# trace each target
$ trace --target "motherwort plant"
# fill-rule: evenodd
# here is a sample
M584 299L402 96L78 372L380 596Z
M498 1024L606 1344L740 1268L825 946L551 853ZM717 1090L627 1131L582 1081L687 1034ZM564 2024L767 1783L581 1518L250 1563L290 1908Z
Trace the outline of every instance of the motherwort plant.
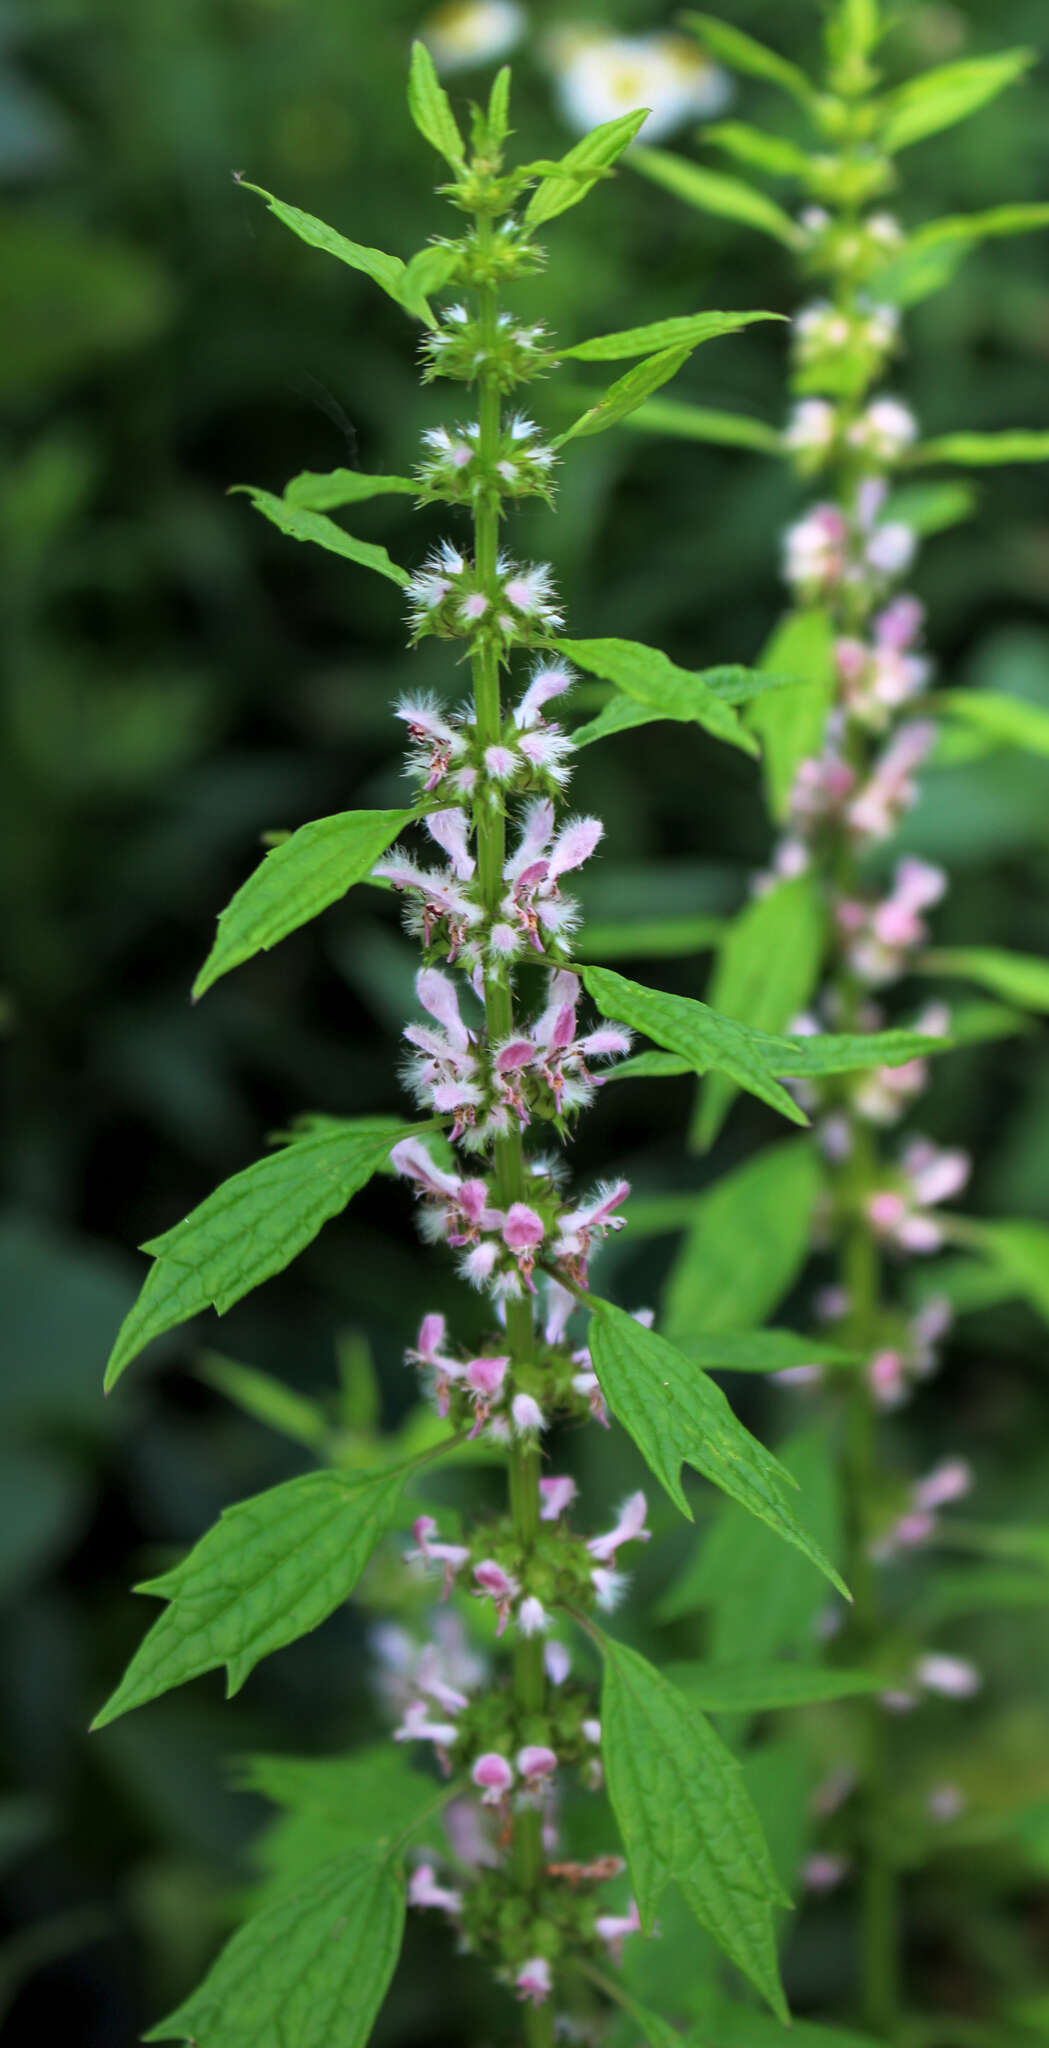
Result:
M792 408L785 430L681 406L649 408L650 424L698 438L763 447L789 461L815 498L786 531L782 568L793 608L768 651L769 666L807 677L804 685L756 699L747 720L762 739L770 807L782 830L770 869L720 947L710 993L716 1007L764 1031L880 1032L898 984L918 975L971 980L1019 1007L1045 1008L1049 994L1045 964L988 947L930 951L929 916L948 888L945 871L906 851L905 820L944 719L968 728L966 744L1045 744L1045 715L1003 695L937 689L923 640L924 608L907 586L920 538L971 510L971 494L958 484L910 480L915 468L1047 459L1047 432L955 433L926 441L896 384L903 312L949 282L967 251L983 239L1049 226L1049 205L1009 205L903 228L887 204L900 182L896 158L912 144L976 112L1028 67L1029 51L953 63L887 89L875 63L889 18L874 0L841 0L827 15L825 77L813 82L797 65L706 14L688 17L707 48L729 66L782 88L800 114L790 137L733 121L707 129L706 139L747 169L799 184L805 200L798 219L744 179L658 151L638 149L638 167L684 201L767 232L795 252L805 297L793 321ZM896 1128L917 1107L930 1078L926 1057L798 1087L797 1096L813 1117L819 1157L804 1165L804 1217L772 1282L775 1297L792 1284L813 1244L833 1265L815 1299L823 1330L849 1355L841 1366L807 1363L783 1376L805 1384L828 1378L839 1401L837 1444L847 1525L847 1573L856 1604L838 1640L849 1662L885 1674L883 1690L855 1708L850 1765L821 1805L825 1830L807 1867L814 1889L857 1878L862 2016L885 2039L900 2022L898 1870L914 1849L895 1803L891 1714L911 1710L930 1692L961 1699L979 1689L979 1672L924 1637L916 1603L885 1592L885 1568L908 1554L946 1540L939 1514L969 1491L972 1474L950 1445L931 1471L902 1484L885 1458L879 1423L930 1375L953 1312L949 1296L914 1286L907 1264L953 1244L982 1254L1011 1276L1011 1291L1037 1298L1046 1238L1036 1225L981 1225L942 1212L969 1180L969 1157ZM920 1002L913 1028L958 1043L1027 1028L1024 1016L994 1005ZM721 1074L703 1087L695 1132L703 1145L717 1137L732 1095ZM929 1792L928 1816L954 1819L960 1797L942 1785ZM686 1259L670 1290L701 1298L696 1258Z

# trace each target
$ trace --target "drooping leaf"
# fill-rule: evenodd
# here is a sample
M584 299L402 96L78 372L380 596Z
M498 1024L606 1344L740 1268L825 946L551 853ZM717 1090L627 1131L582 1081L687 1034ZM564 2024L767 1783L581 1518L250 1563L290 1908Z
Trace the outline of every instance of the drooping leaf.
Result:
M601 1635L604 1670L601 1706L602 1746L610 1801L619 1827L643 1924L650 1928L661 1896L669 1884L677 1883L695 1917L785 2022L788 2016L777 1965L772 1917L772 1907L785 1901L737 1761L702 1716L638 1653Z
M1034 60L1036 52L1020 48L987 57L960 60L934 69L906 81L884 97L878 140L880 147L891 154L973 115L1025 72Z
M378 249L359 244L345 237L319 219L280 200L266 190L245 180L239 180L243 187L263 198L269 210L286 226L307 244L335 257L355 270L368 276L397 303L401 305L401 288L406 266L400 258Z
M205 1382L226 1397L243 1412L282 1435L311 1449L319 1449L329 1432L328 1419L320 1406L273 1376L211 1352L204 1352L196 1362L196 1371Z
M710 311L691 316L672 317L640 327L596 337L557 351L562 357L588 361L616 360L677 348L693 349L704 342L738 330L752 322L784 318L777 314L758 311L740 312Z
M827 928L825 899L812 872L781 881L753 899L733 922L719 948L708 996L713 1008L761 1030L781 1034L808 1005L819 979ZM702 1085L694 1128L699 1145L706 1150L716 1139L737 1091L729 1077L712 1072Z
M665 1674L689 1700L707 1713L762 1712L835 1700L885 1690L886 1674L828 1666L806 1666L800 1663L696 1663L671 1663Z
M747 723L760 740L769 806L776 821L783 822L787 816L797 771L802 760L821 753L835 682L832 623L826 611L816 607L788 615L773 633L762 654L761 666L769 671L790 673L804 678L801 688L760 698L748 711Z
M647 358L614 382L594 405L590 406L572 425L555 439L553 445L558 448L574 438L590 436L618 424L643 404L650 394L675 376L692 351L688 346L667 349Z
M341 1855L309 1874L292 1892L246 1922L225 1947L197 1991L143 2038L151 2042L178 2039L193 2043L193 2048L364 2048L398 1960L406 1906L403 1873L387 1853L359 1849Z
M217 939L194 984L193 995L196 1000L224 974L275 944L343 897L354 884L365 879L388 846L418 813L410 809L372 812L345 812L308 823L270 851L220 915Z
M386 549L381 545L359 541L323 514L308 511L273 494L253 486L234 487L249 496L254 507L284 533L295 540L312 543L369 569L404 587L411 581L409 573L393 562Z
M689 10L682 17L683 22L697 34L704 48L732 69L777 84L803 105L808 107L816 95L816 89L799 67L746 33L707 13Z
M920 956L915 964L918 971L938 976L955 977L973 981L1009 1002L1039 1013L1049 1013L1049 962L1040 957L1014 953L1004 949L976 946L932 950Z
M651 180L687 203L703 211L736 221L766 233L793 249L801 242L801 232L788 214L764 193L741 180L706 168L670 152L640 146L633 153L632 162Z
M805 1140L791 1140L766 1148L714 1183L696 1202L692 1223L670 1274L663 1306L667 1336L680 1348L689 1352L693 1339L705 1343L722 1331L757 1329L775 1309L799 1273L809 1250L813 1214L824 1182L816 1149Z
M555 643L576 665L612 684L632 701L657 716L698 723L715 736L750 753L758 750L731 706L713 685L747 679L751 671L733 667L704 672L681 669L660 651L638 643L617 639L575 640L564 638Z
M796 1124L806 1125L807 1118L771 1074L763 1054L754 1050L755 1035L731 1019L723 1018L698 1001L643 987L608 969L583 965L581 971L584 983L603 1015L643 1033L661 1048L685 1060L690 1070L701 1074L714 1069L722 1071Z
M744 447L767 453L780 454L783 444L780 430L756 419L667 399L649 401L630 417L629 424L635 428L701 442Z
M606 1400L677 1507L692 1519L681 1481L681 1465L686 1462L808 1558L842 1593L846 1590L836 1571L795 1512L795 1487L776 1459L738 1421L721 1389L682 1352L619 1308L593 1297L589 1339L594 1368Z
M998 746L1015 747L1038 756L1049 756L1049 711L1042 706L1001 691L966 689L937 691L936 711L957 720Z
M408 105L412 120L422 136L456 173L463 171L465 158L464 146L447 95L440 83L429 51L421 40L413 41L408 86Z
M618 117L597 127L565 154L555 172L544 178L531 196L524 217L527 227L536 227L557 216L583 199L597 181L605 175L633 140L647 116L647 109L640 109Z
M396 1516L408 1467L371 1474L350 1474L336 1470L310 1472L229 1508L175 1569L135 1588L169 1602L136 1652L121 1683L91 1724L96 1729L207 1671L226 1666L228 1697L236 1693L260 1660L314 1629L348 1598L371 1555Z
M922 442L909 452L908 461L916 466L941 462L980 467L1049 460L1049 431L1006 430L999 432L957 432Z
M725 929L725 920L717 917L697 915L672 918L603 923L588 921L577 949L582 957L596 961L620 958L687 956L716 944Z
M323 1123L228 1180L179 1224L141 1247L155 1258L138 1298L122 1324L105 1373L107 1391L151 1340L211 1306L221 1314L272 1275L283 1270L384 1164L390 1151L408 1127L396 1119L361 1118L340 1125Z
M804 150L786 138L769 133L742 122L726 121L709 125L703 129L703 141L723 150L735 160L771 175L794 178L807 176L811 161Z
M304 472L289 481L284 491L284 502L297 510L327 512L380 495L396 494L418 496L419 486L413 479L394 476L367 475L359 471L339 468L327 473Z

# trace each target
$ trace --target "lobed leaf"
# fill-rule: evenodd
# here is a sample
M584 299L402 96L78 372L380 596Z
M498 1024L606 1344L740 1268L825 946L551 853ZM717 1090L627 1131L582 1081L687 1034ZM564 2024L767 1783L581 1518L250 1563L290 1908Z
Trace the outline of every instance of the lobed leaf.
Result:
M1040 957L1014 953L1003 949L987 947L959 947L928 951L915 962L918 972L972 980L1008 1002L1041 1013L1049 1013L1049 962Z
M139 1296L120 1328L104 1377L107 1391L150 1341L212 1305L220 1315L269 1277L284 1269L385 1163L392 1147L408 1128L398 1119L362 1118L339 1124L325 1121L226 1181L183 1221L141 1247L155 1258Z
M795 1123L804 1125L809 1121L773 1076L757 1041L757 1035L696 1000L643 987L607 969L584 965L580 969L585 985L603 1015L639 1031L667 1051L685 1060L690 1070L702 1074L713 1068L728 1074L737 1083Z
M561 357L589 361L615 360L673 348L693 349L705 341L733 332L757 321L783 319L783 315L757 311L733 313L711 311L691 316L672 317L651 324L593 338L557 351Z
M289 481L283 495L283 502L299 511L326 512L386 494L418 495L419 486L413 479L393 476L373 476L345 468L339 468L327 473L304 472Z
M371 1556L397 1514L408 1466L371 1474L313 1471L224 1510L219 1520L176 1568L135 1588L169 1602L135 1654L121 1683L91 1724L95 1729L210 1670L226 1666L228 1698L235 1694L261 1659L316 1628L350 1595Z
M370 812L345 812L308 823L272 849L219 916L217 939L192 987L196 1000L223 975L263 950L267 950L345 895L354 884L366 879L375 863L401 831L419 815L414 809Z
M536 227L557 216L586 197L594 184L606 174L633 140L647 116L648 109L639 109L618 117L595 128L560 159L557 169L542 180L531 196L523 218L527 226Z
M829 1701L877 1692L886 1689L886 1673L788 1662L748 1663L671 1663L666 1674L688 1699L705 1713L762 1712ZM1045 1591L1049 1598L1049 1580Z
M802 239L801 232L788 214L764 193L731 176L710 170L667 151L638 147L633 154L632 163L654 182L696 208L752 227L768 234L791 248L796 248Z
M233 487L249 496L254 507L289 537L304 542L310 542L369 569L404 587L411 581L409 573L393 562L385 548L378 544L362 542L347 533L333 521L321 514L302 509L282 498L254 486Z
M443 156L454 172L461 173L465 167L465 149L447 95L440 83L429 50L421 40L416 39L412 46L407 96L410 115L418 131L437 153Z
M1022 75L1034 61L1035 51L1019 48L986 57L962 60L936 68L903 83L885 96L881 104L882 119L878 139L881 148L891 154L971 116Z
M714 1008L762 1031L781 1032L807 1007L819 979L827 931L827 914L823 895L814 874L808 873L778 882L764 894L753 898L729 927L719 949L708 995ZM717 1137L737 1091L729 1076L712 1072L704 1082L693 1127L700 1147L707 1150Z
M960 432L935 438L921 443L911 451L908 460L916 465L944 462L968 466L993 466L1017 462L1040 462L1049 460L1049 431L1008 430L994 433Z
M598 401L585 412L565 431L552 444L558 448L574 438L591 436L619 423L639 407L652 392L674 377L689 357L691 347L667 348L644 360L612 384Z
M807 107L816 98L816 90L801 68L743 31L729 25L719 18L702 12L688 11L681 18L684 24L694 31L706 49L732 69L776 84Z
M679 668L662 652L631 641L611 638L586 640L557 639L556 646L578 666L612 684L652 716L700 724L716 738L722 739L746 752L757 753L756 744L743 729L734 709L716 685L744 687L752 672L736 667L695 672Z
M587 1304L592 1310L589 1340L594 1369L609 1405L676 1506L692 1520L681 1482L681 1467L686 1462L813 1563L848 1598L847 1590L826 1555L796 1515L792 1501L793 1481L771 1453L737 1420L722 1390L681 1351L623 1311L595 1296Z
M719 1343L723 1332L756 1329L776 1308L800 1272L809 1252L812 1220L824 1181L817 1150L807 1140L788 1140L765 1149L722 1177L696 1199L688 1232L670 1273L663 1308L669 1341L691 1355L694 1344Z
M785 2023L789 2017L778 1971L772 1914L774 1906L789 1902L780 1887L739 1764L707 1722L645 1658L602 1634L599 1639L605 1667L601 1703L602 1747L610 1801L618 1823L643 1924L650 1929L661 1896L670 1883L678 1884L693 1914Z
M198 1990L144 2037L148 2042L181 2039L198 2048L365 2048L397 1962L403 1933L405 1898L403 1874L386 1854L366 1849L341 1854L303 1878L292 1893L248 1920L225 1946Z
M1018 748L1038 756L1049 756L1049 711L1042 706L1004 692L967 689L937 691L936 710L961 722L996 745Z
M829 614L816 607L789 614L775 630L762 653L760 667L771 672L786 672L802 677L802 686L787 694L762 697L748 712L747 723L761 742L768 803L774 818L782 823L787 817L797 772L802 760L820 752L835 688L834 635Z

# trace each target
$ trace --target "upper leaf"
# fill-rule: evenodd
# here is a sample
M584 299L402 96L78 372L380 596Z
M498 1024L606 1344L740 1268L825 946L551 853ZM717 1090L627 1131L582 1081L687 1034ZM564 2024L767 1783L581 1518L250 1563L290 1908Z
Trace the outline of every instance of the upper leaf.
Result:
M437 153L442 155L456 174L465 169L465 152L464 145L447 96L439 81L428 49L422 41L414 40L412 50L407 96L410 114L416 127Z
M808 1666L795 1662L763 1663L698 1662L670 1665L668 1675L689 1701L708 1713L761 1712L867 1694L886 1689L886 1673L827 1666Z
M983 239L1030 232L1049 225L1049 204L1035 203L1007 205L972 214L950 216L928 222L906 238L904 245L878 270L875 283L878 296L903 307L915 305L950 282L971 248Z
M1049 431L1007 430L993 433L958 432L922 442L909 453L908 461L918 465L943 462L980 467L1022 462L1040 462L1049 460Z
M368 276L398 304L432 326L436 324L428 307L415 301L410 307L403 296L406 267L402 259L375 248L359 244L342 235L319 219L278 199L266 190L245 180L239 180L244 188L255 193L266 201L269 210L286 226L307 244L335 257L352 268Z
M713 171L666 151L639 146L631 159L645 175L686 202L706 212L737 221L766 233L792 248L796 248L802 239L801 232L788 214L764 193L738 179Z
M95 1718L95 1729L213 1668L227 1667L227 1697L235 1694L260 1659L314 1629L348 1598L375 1548L396 1516L407 1467L354 1476L340 1471L313 1471L224 1510L219 1521L174 1569L135 1588L170 1602L142 1642L117 1690Z
M962 60L933 69L898 86L882 100L882 121L878 139L881 147L891 154L974 114L1031 66L1036 52L1020 48L987 57Z
M748 1092L753 1093L796 1124L806 1125L808 1119L773 1075L760 1048L760 1036L696 1000L643 987L605 968L583 965L580 970L586 987L604 1016L629 1025L686 1062L689 1070L702 1074L713 1068L726 1073Z
M806 152L795 143L742 122L726 121L704 127L702 140L722 149L736 160L774 176L805 177L809 171L810 159Z
M968 689L937 691L936 710L959 720L997 745L1016 747L1039 756L1049 756L1049 711L1040 705L1001 691L985 691Z
M966 1218L962 1241L989 1260L1009 1284L1013 1294L1025 1300L1043 1320L1049 1321L1049 1224L1039 1221L1023 1219L979 1223Z
M695 406L682 401L654 399L648 402L629 418L634 428L707 443L745 447L765 453L781 454L783 443L780 431L764 422L741 415Z
M818 982L828 921L823 896L812 873L784 880L750 901L731 926L720 947L709 991L712 1007L764 1031L781 1032L805 1009ZM700 1145L708 1148L718 1135L736 1092L730 1078L712 1073L703 1085L695 1129Z
M694 1201L689 1229L670 1274L664 1308L668 1338L691 1356L695 1345L721 1344L720 1332L756 1328L775 1310L804 1264L811 1240L811 1225L824 1180L817 1151L807 1140L790 1140L763 1149L717 1181Z
M739 1764L706 1721L649 1662L636 1652L602 1635L599 1639L605 1666L601 1705L602 1746L609 1796L619 1827L643 1923L650 1928L663 1890L676 1881L698 1921L786 2023L788 2014L778 1972L772 1914L773 1906L788 1902L776 1878L761 1827L744 1784Z
M955 976L978 983L1006 1001L1037 1012L1049 1013L1049 962L1040 957L1020 954L997 948L975 946L934 950L922 955L915 964L920 972L938 975Z
M583 199L634 139L647 116L647 109L640 109L618 117L595 128L563 156L557 171L544 178L531 196L524 217L527 226L535 227L557 216Z
M571 426L555 439L553 446L559 447L574 438L590 436L617 424L642 405L652 392L674 377L691 354L691 346L666 349L647 358L614 382L596 403L587 409Z
M775 630L762 653L761 667L773 672L784 671L804 678L802 686L787 693L761 699L748 713L748 723L761 739L768 804L776 821L782 822L787 815L800 761L820 752L835 685L833 628L828 614L819 607L789 614Z
M794 687L796 679L733 665L695 672L676 669L660 652L643 648L637 643L607 641L577 643L564 642L560 645L619 650L618 673L635 677L634 687L646 690L645 700L633 695L613 697L597 716L572 732L573 746L578 747L663 719L707 724L696 714L701 706L713 717L705 692L729 707L747 703L770 690ZM648 657L644 663L622 656L622 649L634 649L637 655ZM729 737L719 727L716 737ZM688 678L684 687L675 678ZM581 667L588 665L579 657ZM620 682L620 690L629 686Z
M224 1948L198 1990L144 2037L147 2041L186 2040L196 2048L365 2048L399 1956L405 1912L404 1875L387 1854L369 1849L342 1854L304 1877L293 1891L247 1921Z
M152 1339L212 1305L220 1315L268 1277L284 1269L383 1164L406 1127L399 1119L363 1118L339 1124L324 1122L225 1182L179 1224L141 1247L155 1256L139 1297L121 1325L106 1371L106 1390Z
M284 503L297 509L316 512L327 512L380 495L395 494L418 496L419 485L410 478L370 475L344 467L327 473L304 472L289 481L283 495Z
M751 323L785 317L778 314L758 311L731 313L710 311L692 316L672 317L647 325L593 338L557 351L561 357L592 361L621 359L679 347L693 349L704 342L738 330Z
M255 486L238 486L251 500L255 508L287 535L297 540L312 542L331 552L371 569L405 588L411 580L408 572L393 562L384 546L357 540L325 515L306 510Z
M815 88L800 68L744 32L729 25L719 18L705 13L689 11L681 19L694 30L706 48L732 69L776 83L804 105L809 105L815 97Z
M738 1422L722 1390L681 1351L613 1305L594 1297L587 1301L592 1310L589 1340L594 1369L610 1407L634 1440L653 1473L682 1512L692 1518L680 1477L682 1463L688 1463L808 1558L847 1597L847 1589L818 1544L798 1518L792 1502L793 1482L772 1454Z
M733 667L697 673L680 668L659 650L621 639L574 640L565 638L556 641L561 651L585 670L609 682L653 716L698 723L715 736L747 752L757 753L756 745L745 732L731 704L715 685L747 679L751 672Z
M345 895L351 886L367 877L374 864L403 829L418 815L411 809L372 812L346 812L310 822L270 851L220 915L217 939L194 983L193 996L198 999L214 982L261 950L267 950Z

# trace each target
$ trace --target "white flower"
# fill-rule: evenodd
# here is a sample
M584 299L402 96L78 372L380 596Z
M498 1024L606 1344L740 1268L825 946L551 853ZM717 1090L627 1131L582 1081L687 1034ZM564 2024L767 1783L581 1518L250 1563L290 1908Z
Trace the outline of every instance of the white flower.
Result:
M447 73L500 59L516 45L527 27L526 11L513 0L447 0L424 19L419 34L429 49L437 71Z
M691 117L708 117L721 110L732 92L728 77L689 39L662 32L643 36L619 36L582 26L558 28L547 40L545 52L556 77L560 109L568 125L581 132L640 107L650 109L644 132L646 143L666 134Z

